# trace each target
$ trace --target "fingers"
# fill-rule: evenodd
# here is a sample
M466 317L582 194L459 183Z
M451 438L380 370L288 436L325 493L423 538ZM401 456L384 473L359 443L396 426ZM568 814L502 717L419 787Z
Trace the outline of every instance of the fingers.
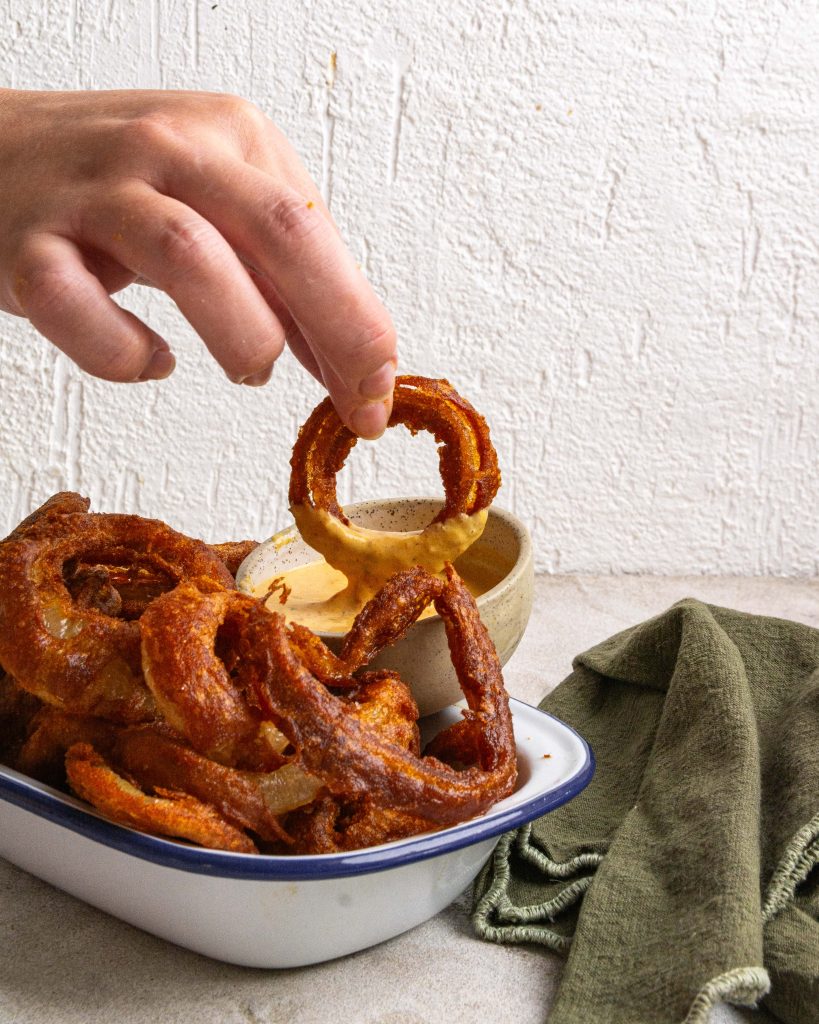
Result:
M99 280L85 267L79 250L73 243L61 237L43 234L34 236L29 240L19 258L14 286L14 295L20 310L40 332L87 372L104 380L126 382L165 378L173 371L175 362L166 342L136 317L113 302Z
M283 328L288 346L304 368L321 383L324 383L322 373L317 361L286 306L285 306L272 283L268 279L249 268L248 271L252 280L273 311Z
M145 185L136 183L90 211L83 224L83 235L91 245L103 249L132 272L168 293L232 381L253 384L265 383L284 345L284 329L230 246L215 227L188 206Z
M167 184L175 196L213 224L240 256L271 282L310 350L343 421L363 437L377 437L384 429L390 411L396 361L396 336L391 320L352 258L332 224L315 200L307 197L256 168L227 156L176 166Z

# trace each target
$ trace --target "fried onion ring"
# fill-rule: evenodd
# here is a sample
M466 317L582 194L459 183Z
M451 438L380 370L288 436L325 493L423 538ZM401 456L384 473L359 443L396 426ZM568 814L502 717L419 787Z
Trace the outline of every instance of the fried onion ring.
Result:
M327 685L338 687L350 685L355 672L372 661L378 652L401 639L427 606L441 591L441 581L421 567L417 566L393 575L358 614L343 641L338 656L334 653L308 628L296 622L288 625L290 643L298 652L301 659L314 675Z
M263 711L273 719L294 745L306 769L322 778L333 795L368 797L374 804L428 820L433 827L452 824L483 812L512 791L517 774L511 715L497 655L471 595L450 565L446 581L438 581L434 605L445 622L453 663L468 704L463 720L445 731L438 741L438 750L447 751L447 734L459 735L458 750L466 750L465 735L475 760L461 771L451 767L435 756L417 757L381 737L345 712L343 701L329 692L288 643L288 632L281 615L268 613L266 644L275 671L267 677L255 674L257 696ZM255 626L264 627L260 617Z
M259 735L263 716L248 700L245 678L249 669L265 662L265 651L248 644L247 621L258 614L259 604L255 599L234 590L213 589L206 593L197 584L185 583L151 603L141 619L142 645L142 663L146 681L165 720L201 754L225 765L259 767L259 759L264 757L264 737ZM216 653L220 638L226 641L228 664Z
M204 543L188 538L160 522L130 515L55 512L51 509L0 545L0 663L23 687L46 702L73 713L96 715L123 722L147 720L154 716L154 702L142 679L139 623L112 617L86 601L75 602L66 583L78 565L125 567L125 571L167 581L166 586L194 577L204 578L225 589L236 585L224 564Z
M269 676L272 662L264 636L272 617L258 600L237 591L204 591L194 583L185 583L154 601L142 617L142 660L146 681L165 720L203 756L228 766L276 768L282 761L281 753L271 753L263 715L256 699L256 681ZM347 690L343 707L347 715L378 731L383 739L402 742L408 749L417 749L417 707L406 684L393 672L382 671L351 677L377 648L365 622L358 632L370 642L362 657L361 642L346 668L317 638L310 648L316 666L330 667L323 677L334 686Z
M224 850L314 853L358 848L444 827L483 812L514 788L516 765L512 722L497 656L474 601L450 564L443 579L418 566L397 573L359 613L336 655L305 627L287 624L260 601L238 591L224 559L238 557L237 546L209 546L178 534L163 524L133 516L89 514L85 498L67 492L52 498L0 544L0 720L8 741L2 753L21 770L72 790L118 823ZM378 652L399 639L431 602L443 619L455 670L468 704L461 720L443 731L421 753L416 704L407 685L393 671L366 671Z
M227 820L241 828L250 830L267 842L290 843L290 838L279 822L281 816L315 799L325 788L317 777L309 775L296 765L287 764L269 773L242 771L222 765L198 754L177 738L152 725L126 728L120 735L114 748L113 761L143 786L156 790L160 788L183 792L211 805Z
M500 472L486 421L469 402L458 394L448 381L414 376L398 376L395 382L392 413L387 426L403 424L414 434L421 430L430 431L440 446L439 461L446 502L434 521L442 521L460 513L470 515L490 505L500 485ZM301 428L292 453L289 499L291 505L309 505L326 510L345 524L349 523L337 500L336 476L359 438L342 423L329 398L319 404Z
M47 499L44 503L18 524L5 540L11 540L40 531L47 531L56 520L67 514L87 512L90 506L90 500L74 492L59 492Z
M151 834L184 838L209 848L245 853L255 853L259 850L247 835L229 822L212 806L186 794L156 787L154 796L147 795L125 778L116 773L89 743L76 743L66 753L66 771L70 785L77 794L115 821Z
M42 705L38 699L17 685L13 677L6 675L0 668L0 762L16 767L20 750Z
M246 540L242 541L228 542L209 545L212 551L222 560L234 578L240 566L245 559L258 545L258 541Z
M418 564L433 572L440 572L447 561L454 561L483 533L488 507L500 486L500 471L485 419L445 381L405 375L396 379L390 425L404 424L413 434L423 430L431 432L439 444L439 464L445 495L444 506L423 530L402 532L373 531L350 522L338 502L335 478L358 439L340 420L329 398L318 405L301 429L292 452L289 497L291 511L302 538L348 579L348 586L327 603L337 609L360 608L394 573Z

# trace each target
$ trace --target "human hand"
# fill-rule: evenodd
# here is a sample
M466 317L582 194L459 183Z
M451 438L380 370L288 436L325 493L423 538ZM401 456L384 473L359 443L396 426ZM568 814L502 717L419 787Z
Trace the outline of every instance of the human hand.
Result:
M230 95L166 91L34 92L0 90L0 308L25 318L88 373L112 381L158 380L171 374L175 363L166 341L109 297L136 280L158 287L169 294L233 382L264 385L286 341L302 364L327 387L343 421L362 437L376 437L383 431L390 409L396 359L396 335L388 315L348 252L312 180L280 131L254 105Z

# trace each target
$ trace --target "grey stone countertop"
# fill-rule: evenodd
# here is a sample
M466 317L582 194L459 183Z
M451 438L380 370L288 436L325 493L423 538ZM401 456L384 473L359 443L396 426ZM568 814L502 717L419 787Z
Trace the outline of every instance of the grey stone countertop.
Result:
M499 946L478 941L469 928L467 892L432 920L384 944L338 960L306 968L272 971L242 968L216 962L161 941L88 906L0 860L0 1023L5 1024L143 1024L211 1024L336 1024L475 1024L543 1024L562 968L560 959L537 948ZM819 581L794 579L626 577L541 577L537 580L535 609L525 638L505 671L510 694L534 705L568 673L572 656L619 630L657 613L686 595L751 612L795 619L819 627ZM723 1008L713 1014L714 1024L768 1020L767 1015Z

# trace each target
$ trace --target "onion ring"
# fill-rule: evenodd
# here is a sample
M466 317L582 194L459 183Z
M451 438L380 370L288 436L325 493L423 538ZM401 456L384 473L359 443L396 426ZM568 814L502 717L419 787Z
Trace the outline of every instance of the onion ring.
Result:
M17 685L12 676L6 675L0 668L0 762L16 768L20 750L42 705L38 699Z
M447 502L432 522L442 521L459 513L470 515L490 505L500 485L500 471L485 419L445 380L435 380L418 376L398 376L395 382L392 412L387 426L403 424L414 434L421 430L430 431L440 445L439 462ZM346 524L350 524L338 502L335 479L358 437L342 423L329 398L319 404L301 428L292 453L289 498L291 505L310 505L325 510Z
M76 564L122 566L175 583L190 577L203 577L220 587L234 588L235 582L222 562L204 543L183 536L161 522L128 515L53 512L29 519L29 525L0 545L0 664L26 689L48 703L73 713L96 715L123 722L148 720L154 716L154 703L142 679L139 623L111 617L94 607L77 605L65 582Z
M186 794L214 807L225 819L240 828L251 830L267 842L289 845L291 840L279 821L282 816L315 799L324 788L320 781L294 765L286 765L270 773L246 772L228 768L195 753L163 723L123 726L97 718L71 715L46 705L35 715L18 756L8 762L19 771L55 786L64 786L66 782L66 752L78 743L90 744L114 771L122 772L143 788L169 790ZM24 690L21 695L35 701Z
M226 566L234 578L240 566L245 559L258 545L258 541L246 540L208 545Z
M84 498L67 492L48 501L0 545L0 719L9 723L9 752L19 769L70 788L116 821L156 834L186 838L209 847L246 852L268 851L309 853L352 849L450 825L482 812L513 789L516 771L512 722L497 656L474 601L450 564L443 579L418 566L397 573L359 613L336 656L306 628L288 624L258 600L238 592L227 565L238 546L209 546L176 533L164 524L131 516L89 514ZM421 754L415 700L397 673L365 671L375 654L401 637L431 601L444 621L453 664L468 706L460 721L444 730Z
M366 798L355 801L346 801L331 797L324 797L305 808L295 812L287 817L287 828L291 838L291 852L298 854L330 853L362 848L434 830L436 826L424 819L376 805Z
M353 685L355 672L370 662L380 650L395 643L403 637L425 608L441 591L441 581L419 566L394 574L358 614L343 641L338 655L331 651L318 636L302 624L290 623L288 627L290 642L310 671L326 685L338 688Z
M290 508L302 538L348 579L348 586L329 602L337 609L360 608L394 573L418 564L438 573L448 561L454 561L483 533L488 507L500 486L500 471L485 419L445 381L405 375L396 379L392 413L387 426L403 424L414 434L423 429L432 433L439 444L439 464L445 495L444 505L424 530L404 532L372 531L350 522L338 502L335 478L358 439L341 421L328 398L316 407L300 431L292 452L289 494Z
M474 599L450 565L434 602L445 623L453 662L468 705L463 721L444 731L438 750L446 751L448 733L467 736L477 761L459 772L434 756L419 758L391 743L346 714L342 700L332 695L303 662L288 641L288 632L281 615L268 613L266 647L270 653L274 671L267 677L255 674L256 695L263 712L275 721L294 745L306 769L322 778L333 795L369 797L375 804L426 819L437 826L449 825L484 812L488 807L512 791L516 777L515 747L508 701L494 645L480 619Z
M87 512L90 506L90 500L74 492L58 492L48 499L20 523L9 535L5 540L11 540L43 530L47 531L56 520L67 514Z
M241 828L250 830L267 842L290 844L290 838L280 823L281 816L313 801L324 788L319 779L306 773L296 765L287 764L269 773L242 771L219 764L194 752L179 739L164 733L161 728L150 725L126 728L120 735L114 749L113 761L143 786L156 790L160 788L183 792L211 805L227 820Z
M201 754L223 764L258 768L265 752L260 730L263 719L258 709L250 705L244 680L250 667L265 661L265 651L248 645L246 622L258 613L259 601L235 590L213 589L205 594L200 585L184 583L151 604L141 618L142 664L146 681L165 720ZM226 638L234 674L216 652L219 636Z
M270 763L271 751L262 727L266 722L255 696L255 680L268 677L272 668L264 634L272 617L258 600L237 591L203 591L200 584L184 583L152 603L141 619L143 668L147 684L165 721L188 741L196 752L224 765L271 769L282 763L281 753ZM315 665L325 664L337 670L324 673L328 682L348 690L344 706L346 715L378 731L385 740L401 741L409 748L417 749L417 707L407 687L394 672L382 671L353 678L351 673L366 663L358 648L359 660L346 667L314 636ZM365 624L359 631L370 640L365 655L376 649Z
M230 823L213 807L189 795L158 787L155 796L148 796L126 779L116 773L90 744L78 743L70 747L66 755L66 772L71 787L77 794L118 823L152 834L184 838L209 848L245 853L257 853L257 847L243 831Z
M119 726L104 719L70 714L48 705L43 705L31 722L26 739L13 766L23 773L58 787L64 786L66 781L65 756L68 749L76 743L88 743L105 756L109 756L115 742Z

